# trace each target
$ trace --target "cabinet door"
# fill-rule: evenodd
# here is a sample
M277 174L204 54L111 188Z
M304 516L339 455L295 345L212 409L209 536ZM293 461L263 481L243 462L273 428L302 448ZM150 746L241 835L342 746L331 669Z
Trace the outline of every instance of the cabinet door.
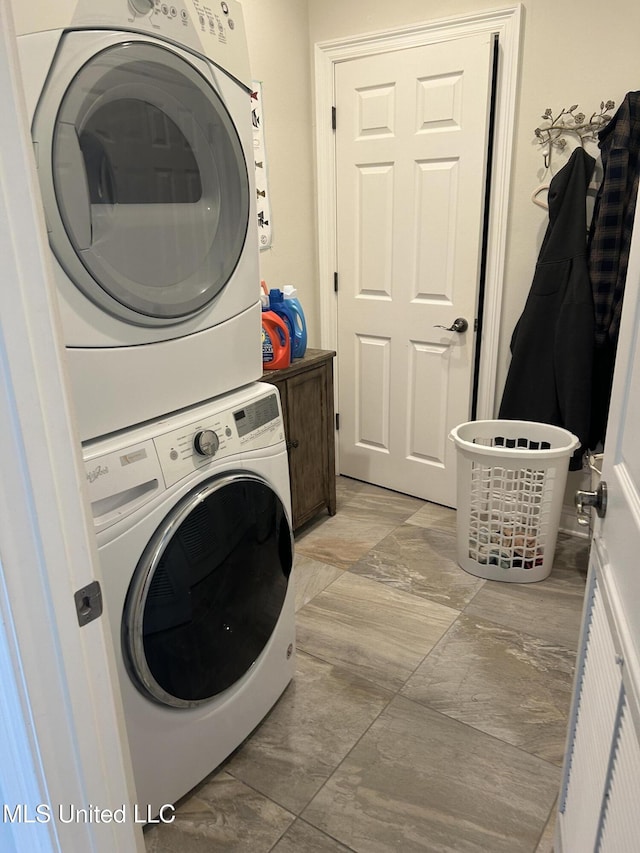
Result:
M294 528L299 526L328 504L329 486L328 430L327 426L329 417L326 372L325 365L289 378L286 383L287 436L289 447L289 456Z

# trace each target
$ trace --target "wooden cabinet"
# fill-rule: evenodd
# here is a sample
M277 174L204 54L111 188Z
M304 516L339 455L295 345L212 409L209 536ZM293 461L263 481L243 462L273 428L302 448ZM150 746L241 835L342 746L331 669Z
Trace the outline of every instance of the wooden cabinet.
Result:
M289 367L279 370L264 371L262 380L278 386L282 404L289 460L293 521L294 531L324 508L333 516L336 511L335 453L333 382L333 351L307 349L304 358L294 360Z

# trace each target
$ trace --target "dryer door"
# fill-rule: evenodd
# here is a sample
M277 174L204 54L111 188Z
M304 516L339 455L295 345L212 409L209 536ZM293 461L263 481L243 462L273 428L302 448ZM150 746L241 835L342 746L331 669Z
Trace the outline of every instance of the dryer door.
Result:
M36 113L33 138L50 144L54 198L46 214L62 225L51 229L52 247L61 264L87 296L116 315L145 326L189 317L209 304L224 289L240 258L247 232L250 205L248 173L242 146L232 119L219 94L193 65L170 49L148 42L133 41L106 48L87 61L73 77L62 99L53 127Z
M281 613L292 568L293 540L284 506L270 486L256 475L235 474L208 480L176 505L154 534L135 571L125 602L122 637L124 658L133 681L142 693L162 704L182 708L200 705L233 685L250 669L268 642Z

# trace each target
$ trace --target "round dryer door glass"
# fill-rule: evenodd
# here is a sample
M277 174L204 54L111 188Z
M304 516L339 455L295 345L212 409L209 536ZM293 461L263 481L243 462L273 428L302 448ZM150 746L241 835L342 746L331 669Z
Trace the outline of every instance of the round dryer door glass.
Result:
M249 211L249 180L241 142L222 99L194 66L168 49L143 42L131 42L103 50L84 65L69 85L57 115L53 136L52 163L55 195L64 231L91 278L87 295L95 298L95 284L118 304L145 317L180 319L198 312L221 292L236 267L246 239Z
M292 537L284 506L271 488L258 477L239 474L209 481L178 503L153 536L134 573L127 596L123 621L123 649L129 672L138 688L156 701L175 707L188 707L205 702L233 685L250 669L270 639L284 604L292 565Z

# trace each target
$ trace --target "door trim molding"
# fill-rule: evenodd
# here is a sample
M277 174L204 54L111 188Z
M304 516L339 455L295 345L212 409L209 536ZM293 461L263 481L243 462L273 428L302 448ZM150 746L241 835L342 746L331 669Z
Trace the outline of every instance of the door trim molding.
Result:
M474 15L442 19L431 22L318 43L314 46L318 257L319 263L321 347L337 351L337 300L334 290L334 273L337 269L335 136L331 124L331 108L335 105L334 74L336 63L396 50L426 45L484 32L499 34L499 53L494 142L481 354L478 380L477 419L491 419L494 415L498 353L507 232L521 35L522 8L520 3L504 9L488 10Z
M0 261L6 285L0 289L0 465L2 476L0 491L0 741L3 799L17 819L3 821L3 849L54 853L61 850L122 851L145 852L142 828L131 821L56 820L59 804L68 816L70 804L96 804L101 809L135 802L135 792L111 633L106 616L80 628L72 591L82 589L101 574L66 375L51 260L24 97L11 4L0 2L0 107L3 117L3 137L0 149ZM28 811L32 827L23 825Z

